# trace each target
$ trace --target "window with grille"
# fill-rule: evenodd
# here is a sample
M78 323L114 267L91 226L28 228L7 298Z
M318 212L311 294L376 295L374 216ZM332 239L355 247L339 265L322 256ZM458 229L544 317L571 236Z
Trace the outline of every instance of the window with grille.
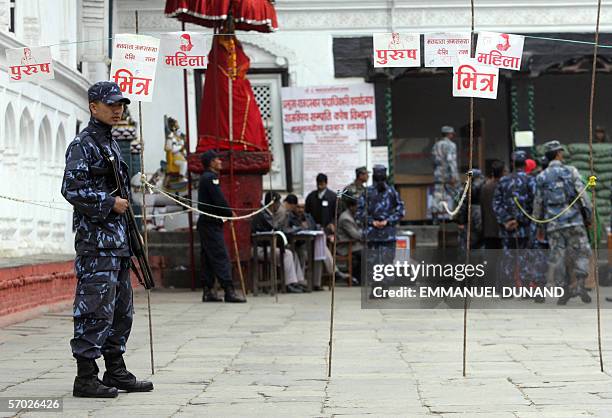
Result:
M253 84L253 90L257 104L261 114L264 126L266 131L268 144L271 151L273 152L273 143L272 138L273 136L272 127L270 126L272 117L271 104L271 89L270 85L264 84Z

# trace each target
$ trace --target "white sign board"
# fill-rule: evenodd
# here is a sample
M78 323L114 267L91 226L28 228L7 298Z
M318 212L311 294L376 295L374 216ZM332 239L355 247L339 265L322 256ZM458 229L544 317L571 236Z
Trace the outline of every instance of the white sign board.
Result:
M131 34L119 34L115 36L113 44L113 56L110 76L112 81L116 82L119 86L124 96L132 100L148 102L152 101L155 79L156 68L159 52L159 48L160 40L150 36Z
M388 163L388 147L384 146L376 146L371 148L371 157L370 161L372 167L376 165L382 165L388 168L389 164Z
M373 35L374 55L374 67L421 67L420 39L420 34L408 33L408 34L393 32L395 33L376 33Z
M283 135L285 143L300 143L309 138L314 138L322 136L345 136L352 139L376 139L376 123L374 89L373 84L364 83L344 86L300 87L287 87L282 89Z
M469 57L471 46L471 34L468 32L460 33L433 33L424 35L424 45L425 67L453 67L458 61L459 57Z
M354 181L355 171L358 165L359 157L359 139L341 135L333 136L323 136L306 139L303 144L303 192L304 196L316 188L316 177L318 173L325 173L328 177L328 188L333 191L341 190L347 185Z
M500 68L520 71L525 36L490 32L479 32L476 53L476 58L479 63Z
M460 60L453 68L453 97L471 97L491 99L496 99L498 90L499 72L498 68L480 64L474 59L465 58Z
M183 69L207 68L207 56L209 46L203 33L191 32L170 32L161 35L160 44L160 59L163 65L167 67Z
M6 56L9 78L9 82L41 81L40 80L54 79L54 72L50 49L49 47L25 47L27 48L6 49Z

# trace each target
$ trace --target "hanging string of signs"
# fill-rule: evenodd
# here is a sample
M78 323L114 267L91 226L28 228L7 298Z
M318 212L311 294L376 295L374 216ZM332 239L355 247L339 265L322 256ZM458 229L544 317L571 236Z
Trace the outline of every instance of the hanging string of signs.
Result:
M208 51L210 44L207 40L208 34L195 32L171 32L162 34L160 38L146 35L134 34L118 34L113 37L113 47L110 80L116 82L125 96L134 101L151 102L153 97L157 65L160 59L164 67L179 69L191 69L206 68ZM54 79L53 63L50 46L7 49L6 54L10 82L34 82L43 80Z
M424 57L425 67L453 67L453 97L470 97L490 99L497 99L500 69L520 71L525 36L492 32L479 32L475 58L471 58L471 37L469 32L458 33L433 33L424 35ZM378 33L373 36L374 54L374 67L382 68L405 67L421 67L420 34L408 33Z

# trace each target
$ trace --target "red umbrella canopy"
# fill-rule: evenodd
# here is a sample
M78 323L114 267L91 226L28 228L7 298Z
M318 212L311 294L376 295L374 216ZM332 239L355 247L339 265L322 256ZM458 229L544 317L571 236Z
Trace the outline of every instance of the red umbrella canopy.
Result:
M250 30L267 33L276 31L278 27L276 12L272 0L166 0L165 12L166 16L176 18L182 21L212 28L220 27L230 14L233 18L236 30L250 31Z

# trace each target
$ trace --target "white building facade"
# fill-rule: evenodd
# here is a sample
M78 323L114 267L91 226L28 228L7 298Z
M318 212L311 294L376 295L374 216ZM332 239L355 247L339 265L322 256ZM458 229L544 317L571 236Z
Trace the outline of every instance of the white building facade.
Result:
M74 137L78 128L88 122L87 90L90 84L89 78L105 77L106 38L108 33L108 1L52 0L0 0L0 180L0 196L38 202L40 206L0 198L0 257L19 257L37 254L64 254L73 252L72 216L69 207L60 193L64 164L64 156L67 145ZM40 45L50 45L55 68L55 79L37 83L9 83L5 58L5 49ZM101 41L78 44L73 42L97 39ZM45 207L50 204L58 209Z
M135 31L135 11L139 12L139 32L155 36L162 32L182 30L179 21L163 16L165 0L0 0L0 180L0 196L46 203L53 202L64 209L70 209L59 193L67 144L89 119L86 92L92 82L108 78L109 37L115 34ZM364 82L364 78L335 78L333 44L335 38L365 36L378 32L401 31L407 32L464 31L470 28L470 0L276 0L280 31L274 34L237 33L251 59L253 72L250 76L270 137L270 144L274 154L273 189L302 191L302 146L298 144L287 146L283 145L280 109L280 86L314 86ZM531 2L516 2L505 0L476 0L475 29L522 33L537 32L593 32L596 18L596 0L540 0ZM41 253L68 253L74 248L70 212L0 199L0 256L22 256ZM159 66L153 102L142 104L145 147L145 172L154 172L165 157L163 116L168 115L178 119L181 126L185 128L183 73ZM56 79L40 83L9 83L5 58L5 49L50 44L55 66ZM189 117L192 151L197 143L196 85L201 81L189 70L188 85ZM604 4L601 23L602 32L612 32L612 4ZM364 141L357 166L366 164L367 146ZM211 29L187 25L187 29L212 33ZM137 117L137 106L132 104L132 116Z

